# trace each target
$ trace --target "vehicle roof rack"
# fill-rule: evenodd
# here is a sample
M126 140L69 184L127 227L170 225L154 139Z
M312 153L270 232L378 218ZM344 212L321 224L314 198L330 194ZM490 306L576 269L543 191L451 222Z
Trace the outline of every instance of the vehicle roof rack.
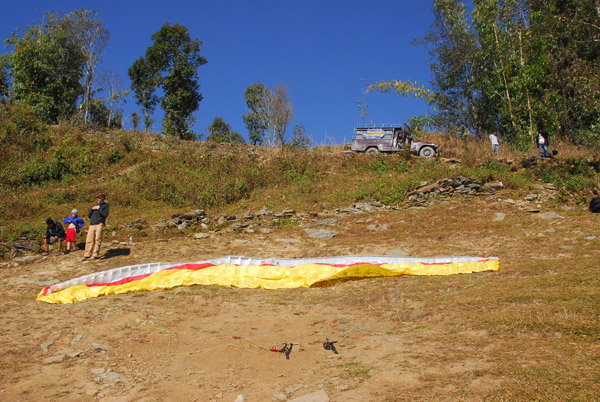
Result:
M355 127L358 128L367 128L365 129L374 128L402 128L404 124L359 124Z

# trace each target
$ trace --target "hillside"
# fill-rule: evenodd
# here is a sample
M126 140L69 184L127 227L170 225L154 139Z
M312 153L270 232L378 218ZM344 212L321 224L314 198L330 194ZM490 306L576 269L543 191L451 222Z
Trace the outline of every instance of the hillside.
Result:
M587 211L588 200L598 188L597 158L587 150L561 144L558 159L535 164L528 158L535 155L502 148L499 160L490 158L487 142L432 136L427 139L439 144L444 157L428 160L401 155L358 155L345 153L343 147L321 147L305 152L178 141L172 138L126 132L82 131L57 127L39 133L47 138L38 151L19 151L20 165L2 160L2 243L38 242L46 216L61 217L74 207L87 212L95 190L106 190L112 210L103 248L106 259L81 264L81 251L67 255L43 257L19 248L14 259L5 251L0 301L4 315L0 353L3 400L165 400L232 401L284 401L319 391L323 401L489 400L594 401L600 393L599 242L598 216ZM68 305L49 305L34 300L45 285L112 268L146 262L192 262L229 255L290 258L343 255L386 255L500 257L499 272L440 277L410 276L343 281L321 287L273 291L199 286L107 296ZM289 360L269 348L295 343ZM326 338L335 341L339 356L321 347ZM27 173L31 179L28 185L15 183ZM321 228L331 236L312 237Z

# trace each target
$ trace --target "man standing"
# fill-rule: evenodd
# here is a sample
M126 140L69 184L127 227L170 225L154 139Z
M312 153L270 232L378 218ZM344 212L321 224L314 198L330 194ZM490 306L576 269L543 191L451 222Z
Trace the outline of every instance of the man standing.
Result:
M101 192L96 195L97 204L90 209L88 216L90 219L90 223L86 239L86 243L84 255L82 261L93 260L100 258L99 252L100 250L103 231L109 212L109 204L105 202L105 194Z
M548 148L549 144L549 137L547 132L543 130L540 130L536 140L540 153L541 160L542 159L547 158L551 158Z
M492 150L492 155L498 155L499 149L499 143L498 141L497 132L494 132L488 136L491 142Z

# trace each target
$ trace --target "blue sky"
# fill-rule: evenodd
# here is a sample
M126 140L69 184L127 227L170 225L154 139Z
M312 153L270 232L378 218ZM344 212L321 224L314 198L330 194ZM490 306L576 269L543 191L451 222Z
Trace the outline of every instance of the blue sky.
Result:
M166 22L182 24L188 28L192 37L203 42L201 53L209 62L199 68L200 91L204 97L197 112L195 132L204 133L215 117L219 116L247 139L247 132L241 116L247 112L243 94L246 87L259 81L272 89L278 82L287 85L294 110L294 119L289 125L287 135L291 136L294 125L303 124L315 145L341 144L350 141L354 125L365 123L403 123L412 115L427 113L428 107L423 101L394 95L362 94L368 83L386 79L412 80L427 84L431 80L426 47L410 45L414 38L424 36L433 20L431 0L265 0L161 1L145 0L64 1L22 0L13 2L0 13L0 37L6 38L17 28L23 29L39 20L45 11L69 12L81 8L98 10L111 35L100 70L107 67L122 77L125 87L129 87L128 68L151 44L150 36ZM130 114L141 110L131 96L124 108L126 128L130 128ZM367 101L369 116L362 121L357 101L362 96ZM160 110L156 109L154 129L160 131Z

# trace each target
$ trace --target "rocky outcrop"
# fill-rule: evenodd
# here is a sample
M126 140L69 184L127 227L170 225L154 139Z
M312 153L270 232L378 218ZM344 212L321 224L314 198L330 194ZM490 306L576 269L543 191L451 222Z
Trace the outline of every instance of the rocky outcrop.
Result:
M416 206L428 204L437 199L444 198L457 194L460 195L467 195L490 194L503 188L502 182L497 182L483 183L474 178L469 178L461 176L443 179L431 184L424 182L416 189L408 193L408 201L412 206Z

